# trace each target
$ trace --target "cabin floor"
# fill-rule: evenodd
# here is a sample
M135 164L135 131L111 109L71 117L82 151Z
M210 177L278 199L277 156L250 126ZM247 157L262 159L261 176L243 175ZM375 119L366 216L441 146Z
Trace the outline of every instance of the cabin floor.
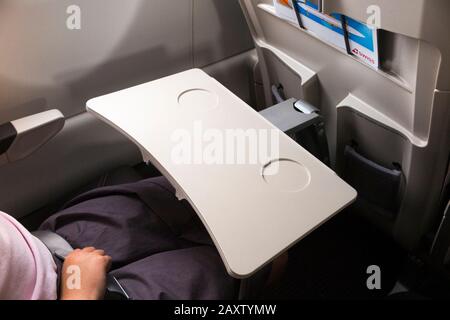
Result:
M294 247L289 253L289 261L287 269L280 283L266 293L265 298L276 299L357 299L380 298L388 295L395 285L405 254L387 238L363 220L352 214L351 210L347 209L318 229ZM379 266L381 270L381 290L369 290L366 283L369 276L367 268L373 265Z
M363 218L358 216L349 208L338 215L292 248L289 253L289 262L286 270L280 282L264 292L262 299L291 300L303 299L314 300L337 299L341 300L354 299L415 299L446 298L450 297L449 282L417 258L410 255L402 249L389 237L380 231ZM367 280L372 275L367 272L367 268L373 265L379 266L381 271L381 290L369 290L367 286ZM404 287L410 288L409 292L403 292L392 294L398 286L399 279Z

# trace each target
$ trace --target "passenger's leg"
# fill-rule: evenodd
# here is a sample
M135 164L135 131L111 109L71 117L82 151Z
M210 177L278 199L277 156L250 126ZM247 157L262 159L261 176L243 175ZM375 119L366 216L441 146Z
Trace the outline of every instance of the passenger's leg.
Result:
M197 238L202 239L206 238L210 241L209 237L193 211L181 204L166 186L161 187L161 182L166 183L164 179L158 178L133 184L111 188L105 188L90 192L87 196L81 196L80 200L61 212L51 217L41 226L41 230L49 230L55 232L63 237L75 248L81 248L91 246L102 249L113 258L113 268L117 268L157 253L190 247L198 244Z
M130 297L137 300L183 299L233 299L236 295L236 287L237 281L229 276L218 253L214 248L207 246L202 246L156 254L114 271L111 273L116 277Z

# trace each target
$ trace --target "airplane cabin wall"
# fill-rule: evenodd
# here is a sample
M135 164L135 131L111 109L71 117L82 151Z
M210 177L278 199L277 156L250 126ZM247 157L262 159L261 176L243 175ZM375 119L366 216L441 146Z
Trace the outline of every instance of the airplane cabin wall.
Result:
M54 201L59 197L80 187L108 171L123 165L133 165L142 160L139 150L124 137L85 112L85 104L88 99L195 67L203 68L249 103L252 103L251 83L253 67L256 62L254 46L238 1L208 0L76 0L1 0L0 5L0 124L5 122L50 109L59 109L66 117L65 127L59 134L31 156L20 161L0 167L0 209L17 217L22 217ZM81 29L70 30L66 25L73 26L72 16L74 3L80 8Z

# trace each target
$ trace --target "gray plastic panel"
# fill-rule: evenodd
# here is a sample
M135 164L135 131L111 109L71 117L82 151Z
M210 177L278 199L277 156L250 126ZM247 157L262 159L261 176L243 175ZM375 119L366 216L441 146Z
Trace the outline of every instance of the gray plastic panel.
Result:
M237 0L189 0L177 1L155 0L127 0L125 7L122 0L82 0L74 2L63 0L33 1L24 0L2 0L0 6L0 100L0 119L1 123L58 107L67 118L84 111L82 107L89 98L134 85L194 67L203 67L252 49L253 43ZM81 30L69 30L66 25L68 7L75 4L81 9Z
M240 8L238 0L193 0L193 43L194 67L203 67L254 48L253 41L249 31L244 17Z
M289 135L294 134L302 130L311 126L319 121L319 116L317 113L307 114L297 111L294 107L294 105L297 100L295 99L290 99L281 103L261 111L260 114L280 130Z
M191 0L182 1L148 0L128 0L125 6L123 0L81 0L76 2L64 0L33 1L25 0L2 0L0 6L0 98L0 119L11 120L56 107L67 117L82 112L85 101L94 96L154 79L192 67L192 19ZM74 4L79 5L81 12L81 30L71 30L66 27L66 21L70 16L67 12L68 7Z

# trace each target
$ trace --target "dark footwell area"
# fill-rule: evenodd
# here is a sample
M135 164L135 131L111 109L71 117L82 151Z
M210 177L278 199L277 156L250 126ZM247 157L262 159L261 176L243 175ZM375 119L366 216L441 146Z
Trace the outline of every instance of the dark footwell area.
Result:
M264 292L263 298L274 299L360 299L385 298L392 290L404 265L407 255L388 237L379 231L365 220L352 214L351 209L343 212L314 232L290 250L288 266L280 282ZM367 286L367 279L371 276L367 272L368 267L373 265L378 266L381 271L381 290L369 290Z

